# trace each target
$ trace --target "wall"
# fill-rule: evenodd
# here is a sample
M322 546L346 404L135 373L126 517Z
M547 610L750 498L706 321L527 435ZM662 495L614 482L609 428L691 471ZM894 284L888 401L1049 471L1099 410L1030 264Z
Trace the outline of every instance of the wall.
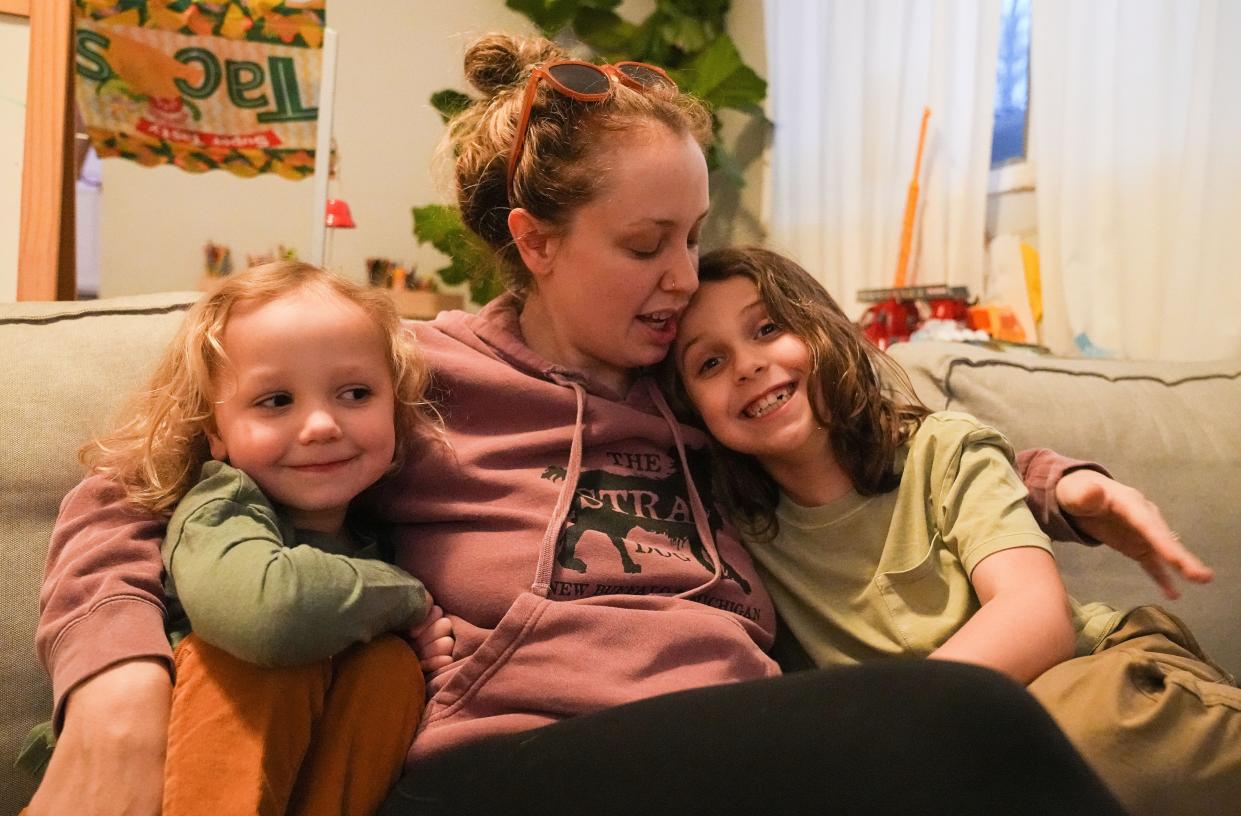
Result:
M369 0L365 3L332 1L328 7L328 23L340 33L335 124L339 163L333 194L347 200L359 228L329 231L329 265L361 280L367 256L412 260L431 271L445 263L430 247L418 247L412 235L412 206L451 200L451 184L432 170L432 160L444 129L428 102L431 93L447 86L465 90L460 64L465 47L476 35L490 31L533 32L528 19L506 8L502 0L460 0L446 5L402 0ZM232 247L235 265L244 264L246 254L288 245L309 256L313 181L293 182L274 177L240 179L220 171L192 175L171 167L148 168L120 159L103 160L103 178L100 294L104 296L194 288L202 272L202 245L209 240ZM757 214L761 197L763 132L742 115L725 117L725 138L741 148L748 162L746 190L720 200L708 242L758 239L763 234ZM761 2L736 2L731 23L744 58L762 73L765 69ZM638 20L652 9L654 0L631 0L620 7L621 16Z
M466 44L476 35L490 30L531 31L530 23L497 0L458 0L450 4L384 0L368 0L364 3L332 1L328 8L328 23L339 32L335 134L340 165L332 193L349 201L358 229L329 231L329 264L361 280L365 258L373 255L412 260L432 268L441 265L435 250L418 248L412 234L411 206L449 199L433 182L428 170L443 127L427 99L437 89L462 86L461 59ZM141 292L195 288L202 271L202 245L209 240L232 247L235 264L244 264L246 253L265 251L284 243L308 258L312 219L312 180L294 182L269 176L243 180L221 171L193 175L170 167L148 168L120 159L103 160L103 186L100 295L107 296Z
M27 18L0 14L0 302L11 302L16 299L22 163L24 139L27 69L29 54L29 22Z
M708 247L740 243L760 243L765 239L767 231L763 206L770 141L770 132L765 124L737 111L723 111L721 115L722 129L721 138L742 166L745 183L741 189L724 189L718 185L714 186L713 210L704 229L704 245ZM730 33L744 62L765 78L767 74L764 3L757 0L734 0L728 20Z

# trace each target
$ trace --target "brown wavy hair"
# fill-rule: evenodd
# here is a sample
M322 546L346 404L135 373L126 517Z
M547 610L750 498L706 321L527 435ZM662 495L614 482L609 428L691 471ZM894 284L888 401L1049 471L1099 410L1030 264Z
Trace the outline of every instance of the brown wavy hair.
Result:
M872 495L892 491L900 482L893 466L897 449L911 437L930 410L918 400L904 370L866 338L819 282L791 259L759 247L724 248L707 253L700 259L699 280L704 283L743 276L756 285L770 320L807 343L812 358L808 387L812 408L819 423L828 428L832 452L861 495ZM775 509L779 499L779 488L754 457L733 451L711 440L713 482L748 533L770 540L778 531ZM660 369L661 383L682 417L703 429L707 427L688 398L671 353Z
M702 100L666 87L649 88L640 92L613 81L609 97L599 102L578 102L541 83L532 108L525 145L515 172L511 202L505 187L508 155L516 138L524 88L534 66L571 57L563 48L544 38L489 33L469 46L464 61L466 78L483 96L450 121L441 153L452 157L457 201L464 223L494 251L498 269L508 288L522 295L533 282L508 229L508 213L518 206L553 226L564 227L576 209L594 198L607 178L607 154L617 143L617 134L645 127L662 127L677 135L690 134L704 150L712 138L711 114Z
M228 278L192 306L145 387L129 400L120 416L128 418L114 430L87 443L79 451L79 458L90 472L109 475L123 486L129 504L158 513L168 513L197 480L202 464L211 459L206 432L213 429L214 382L229 364L220 342L232 311L242 305L266 303L295 290L313 288L360 306L375 322L386 336L388 360L394 387L396 444L393 468L398 467L420 437L439 438L438 416L424 397L429 381L428 369L408 329L404 328L390 297L380 290L366 287L306 263L282 261L258 266Z

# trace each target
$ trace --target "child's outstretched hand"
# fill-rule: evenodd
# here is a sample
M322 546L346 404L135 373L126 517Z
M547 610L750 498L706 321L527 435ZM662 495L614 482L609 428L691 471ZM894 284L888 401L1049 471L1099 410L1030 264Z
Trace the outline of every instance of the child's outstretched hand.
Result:
M1159 508L1139 491L1092 470L1075 470L1060 478L1055 489L1057 502L1062 510L1080 530L1138 562L1159 586L1168 599L1180 597L1171 575L1173 569L1186 579L1198 583L1210 582L1214 572L1185 547L1163 518Z
M410 630L409 637L415 651L419 658L423 671L428 674L438 670L452 663L452 654L455 641L453 635L451 621L444 615L443 611L438 605L432 605L423 621L417 626ZM427 602L433 604L433 599L428 591Z

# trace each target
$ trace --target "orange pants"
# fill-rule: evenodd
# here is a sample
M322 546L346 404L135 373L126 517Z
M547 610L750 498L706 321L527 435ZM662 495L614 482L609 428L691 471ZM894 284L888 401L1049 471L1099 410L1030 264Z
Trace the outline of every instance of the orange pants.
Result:
M175 654L177 677L172 696L163 803L163 816L253 816L374 814L399 775L424 707L424 684L419 662L407 644L390 634L314 664L271 669L247 663L190 635L180 643Z

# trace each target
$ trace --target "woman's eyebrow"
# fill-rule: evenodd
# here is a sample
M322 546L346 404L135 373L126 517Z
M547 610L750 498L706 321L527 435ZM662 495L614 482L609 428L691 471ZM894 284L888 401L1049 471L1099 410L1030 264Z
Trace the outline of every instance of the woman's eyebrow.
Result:
M635 227L650 224L664 228L675 227L678 222L676 219L666 218L639 218L629 223L628 227ZM709 214L709 210L703 212L694 222L695 227L701 224Z

